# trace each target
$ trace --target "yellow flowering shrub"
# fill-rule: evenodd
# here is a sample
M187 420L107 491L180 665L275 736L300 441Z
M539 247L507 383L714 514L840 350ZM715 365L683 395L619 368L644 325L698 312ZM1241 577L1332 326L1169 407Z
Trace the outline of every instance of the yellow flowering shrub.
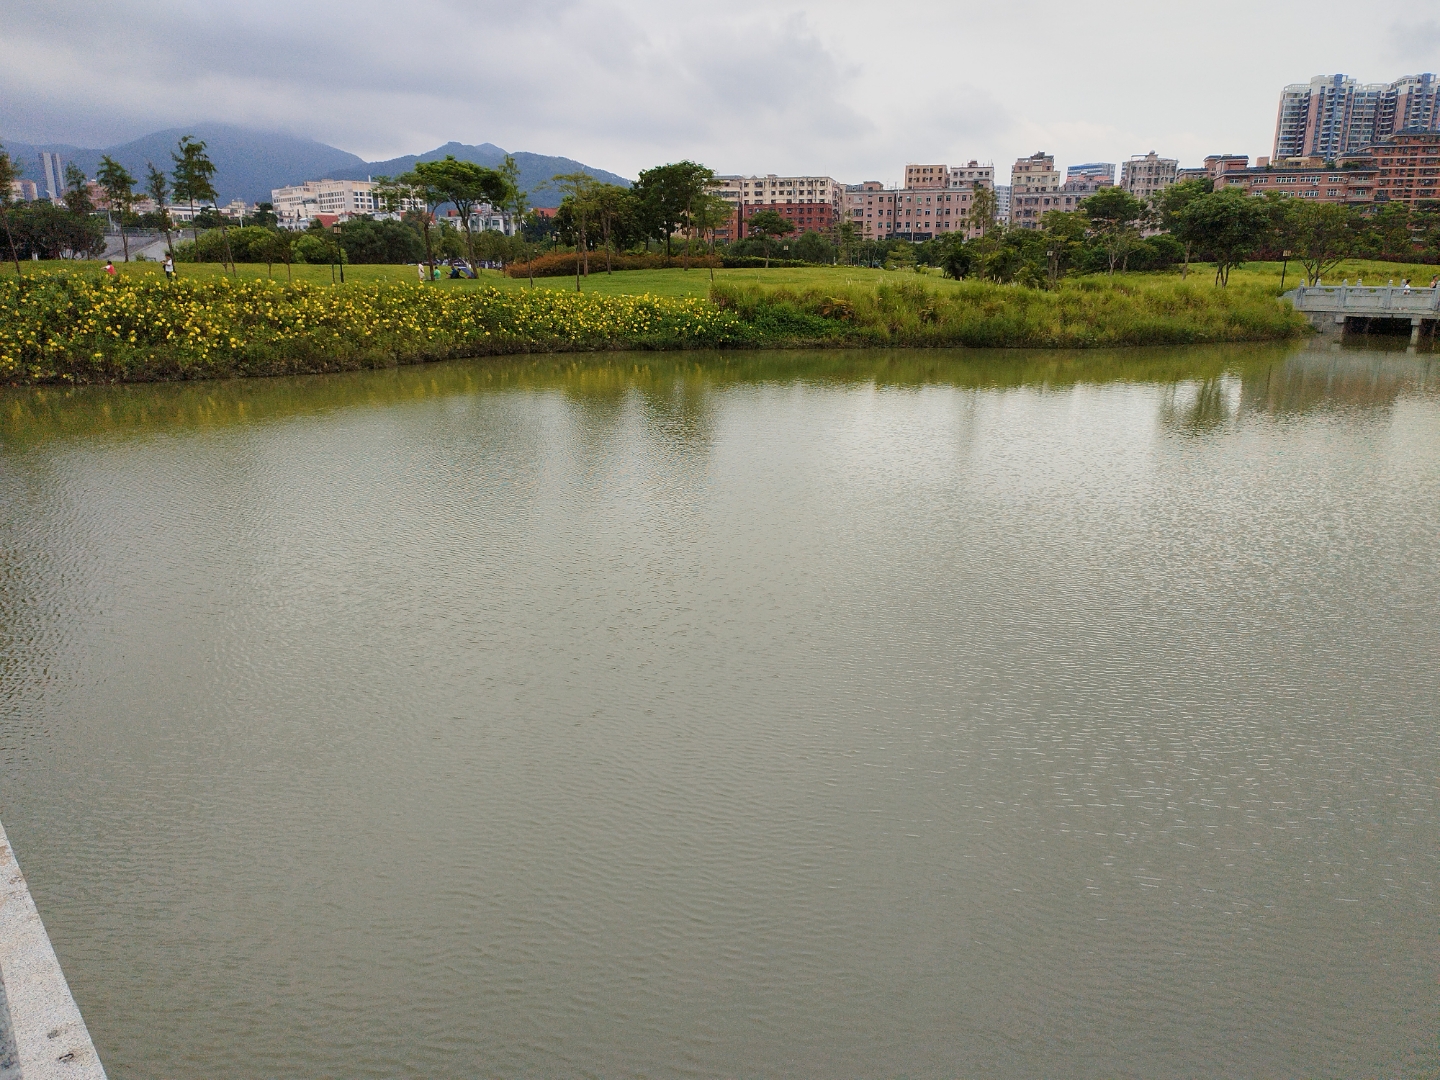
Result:
M747 335L737 316L703 299L578 294L547 290L446 289L414 283L351 284L335 287L270 282L123 277L112 281L99 275L58 272L0 279L0 381L85 381L190 378L333 370L498 353L575 349L711 347L741 342Z

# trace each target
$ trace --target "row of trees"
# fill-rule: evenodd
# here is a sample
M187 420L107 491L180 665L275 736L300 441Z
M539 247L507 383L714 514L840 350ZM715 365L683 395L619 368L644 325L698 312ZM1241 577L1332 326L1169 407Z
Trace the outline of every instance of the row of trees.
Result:
M1343 259L1357 256L1409 260L1440 252L1440 213L1412 211L1402 204L1388 204L1369 214L1342 204L1324 203L1273 193L1257 199L1234 187L1215 190L1209 179L1180 182L1164 190L1152 206L1117 187L1104 188L1082 201L1077 212L1049 211L1042 217L1039 230L987 227L978 238L951 237L935 242L927 254L952 277L976 276L1052 288L1070 271L1149 269L1179 264L1184 277L1193 259L1213 263L1216 285L1227 285L1231 270L1256 257L1296 259L1307 282L1314 283Z
M17 273L22 248L43 258L58 258L65 250L78 255L97 254L104 249L103 230L93 218L95 210L86 175L73 163L67 164L64 175L63 209L50 203L15 206L10 185L22 175L19 165L0 146L0 217ZM169 176L149 162L144 191L159 207L157 224L164 230L169 245L172 225L163 208L173 199L188 204L194 217L198 206L216 201L213 179L216 170L204 142L185 135L172 155L174 166ZM102 157L96 178L112 210L119 215L122 223L135 216L135 208L143 196L137 189L137 179L123 166L107 155ZM122 227L121 234L125 260L129 261L128 242ZM199 240L198 221L194 239Z

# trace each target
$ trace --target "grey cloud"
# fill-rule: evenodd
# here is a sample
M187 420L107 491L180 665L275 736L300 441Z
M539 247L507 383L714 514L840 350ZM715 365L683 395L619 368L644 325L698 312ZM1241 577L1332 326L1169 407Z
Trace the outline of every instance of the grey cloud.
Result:
M1380 39L1336 44L1328 27L1353 11L1347 0L1311 0L1315 18L1298 23L1277 7L1218 0L1219 7L1246 21L1243 35L1210 8L1157 8L1146 0L1117 0L1117 21L1076 18L1074 4L1045 0L1022 6L967 0L913 0L889 10L861 0L727 0L722 4L661 0L442 0L311 2L214 0L6 0L0 47L0 137L100 144L179 124L215 120L311 136L372 159L428 149L450 139L573 156L624 173L686 155L725 169L826 171L838 176L894 179L906 160L990 157L1003 167L1042 131L1055 133L1048 149L1069 160L1109 160L1173 144L1266 152L1279 86L1338 64L1363 78L1391 77L1424 64L1440 43L1440 24L1433 20Z
M1396 58L1404 62L1412 61L1434 67L1436 55L1440 53L1440 20L1430 20L1418 23L1407 20L1392 24L1389 35L1391 47Z

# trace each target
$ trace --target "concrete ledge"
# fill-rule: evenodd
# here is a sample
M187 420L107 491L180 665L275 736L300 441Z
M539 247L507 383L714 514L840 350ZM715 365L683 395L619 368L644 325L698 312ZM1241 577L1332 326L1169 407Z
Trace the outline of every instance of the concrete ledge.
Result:
M4 831L0 825L0 1080L104 1080L105 1074Z

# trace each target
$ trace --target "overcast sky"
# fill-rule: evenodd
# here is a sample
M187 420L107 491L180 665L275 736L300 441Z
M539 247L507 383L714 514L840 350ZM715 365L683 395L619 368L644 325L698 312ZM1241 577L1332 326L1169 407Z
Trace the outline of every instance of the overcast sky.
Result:
M0 139L105 146L165 127L214 119L313 137L373 160L422 151L452 140L569 156L631 177L649 165L689 157L725 172L819 173L845 181L901 179L905 162L995 161L1003 183L1014 158L1044 149L1062 164L1123 158L1153 149L1192 165L1213 152L1269 153L1279 90L1284 84L1339 70L1370 82L1440 67L1440 2L1376 5L1326 0L1192 3L910 0L798 4L779 0L438 0L311 2L268 0L0 0Z

